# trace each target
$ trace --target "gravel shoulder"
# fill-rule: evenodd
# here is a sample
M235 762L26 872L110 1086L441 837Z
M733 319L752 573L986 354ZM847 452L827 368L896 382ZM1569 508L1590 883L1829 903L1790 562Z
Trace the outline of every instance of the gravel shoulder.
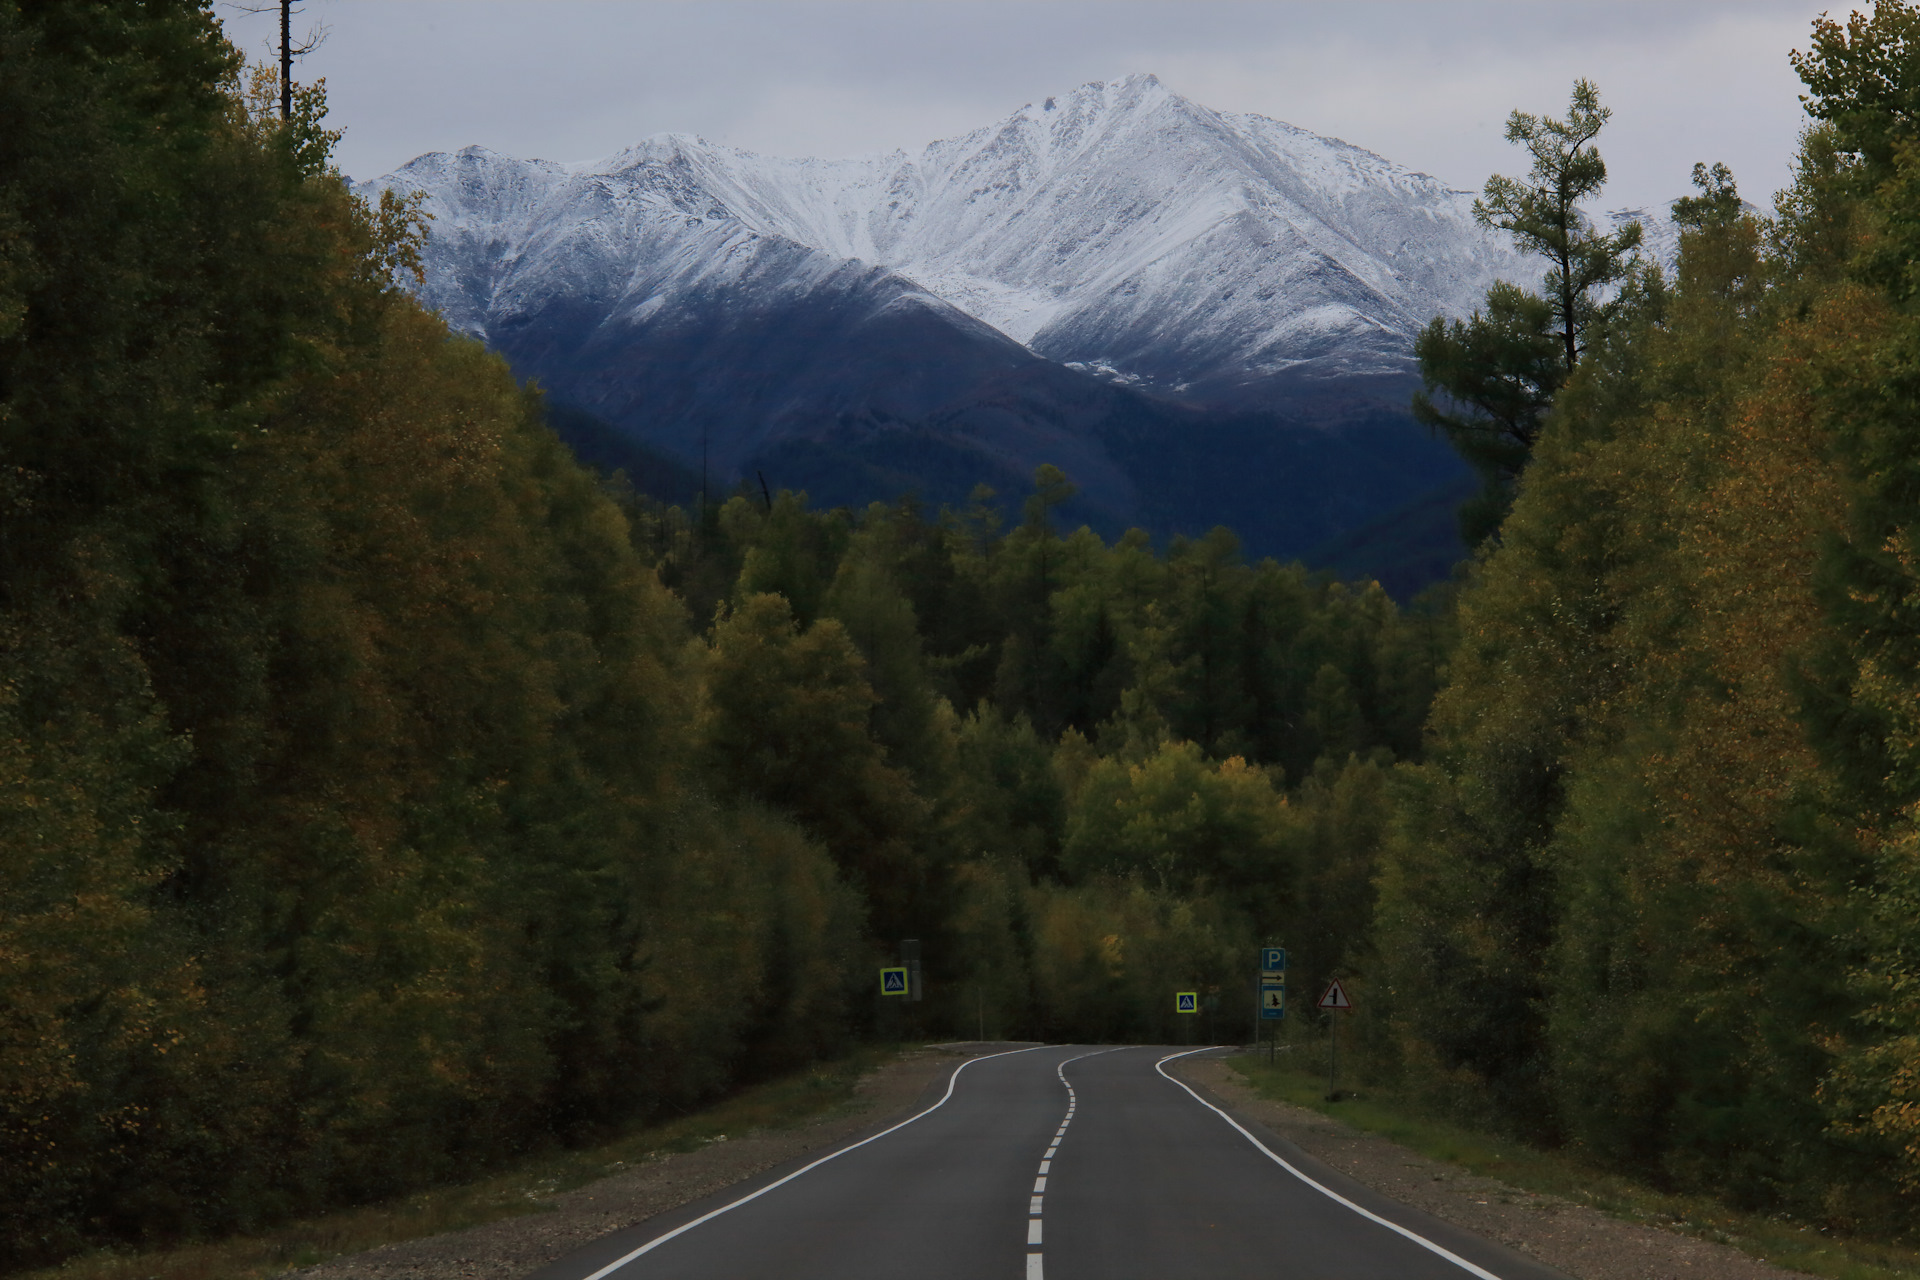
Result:
M1017 1047L1009 1044L953 1044L908 1052L859 1081L854 1102L834 1113L797 1126L730 1137L691 1152L660 1156L604 1179L541 1199L542 1212L500 1220L467 1230L393 1244L338 1258L289 1274L308 1280L516 1280L600 1237L708 1195L770 1169L821 1152L895 1123L932 1101L931 1092L961 1060Z
M1805 1275L1752 1258L1733 1247L1611 1217L1589 1206L1516 1188L1417 1154L1380 1137L1364 1133L1317 1112L1264 1098L1220 1059L1188 1059L1174 1065L1175 1072L1242 1117L1255 1121L1302 1151L1361 1184L1535 1259L1580 1280L1805 1280Z

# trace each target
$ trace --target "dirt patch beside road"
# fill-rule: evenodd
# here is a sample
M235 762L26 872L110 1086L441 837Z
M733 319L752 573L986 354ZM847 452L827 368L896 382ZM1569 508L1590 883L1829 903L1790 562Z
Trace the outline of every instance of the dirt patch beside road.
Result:
M1368 1187L1536 1259L1580 1280L1805 1280L1805 1275L1752 1258L1733 1247L1618 1219L1566 1199L1521 1190L1423 1156L1311 1110L1264 1098L1220 1059L1188 1059L1172 1065L1175 1072L1320 1161Z
M695 1151L660 1156L593 1183L542 1199L543 1212L505 1219L463 1231L389 1245L335 1259L291 1274L310 1280L515 1280L595 1239L720 1190L795 1158L829 1149L910 1115L930 1085L964 1059L1011 1048L1005 1044L956 1044L909 1052L859 1081L854 1103L834 1115L791 1128L731 1136Z

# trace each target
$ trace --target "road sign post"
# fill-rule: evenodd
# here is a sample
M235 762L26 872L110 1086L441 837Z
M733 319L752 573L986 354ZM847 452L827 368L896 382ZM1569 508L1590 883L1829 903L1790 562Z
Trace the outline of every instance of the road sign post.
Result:
M923 998L923 985L921 973L921 945L919 939L903 939L900 945L900 957L901 965L908 970L908 1001L914 1003L920 1002Z
M1286 948L1277 946L1264 946L1259 951L1259 976L1256 997L1257 1018L1259 1022L1279 1022L1285 1019L1285 992L1287 961ZM1275 1027L1269 1035L1269 1065L1273 1066L1279 1029ZM1256 1047L1258 1038L1258 1022L1256 1022Z
M1338 978L1332 980L1317 1003L1318 1008L1329 1011L1329 1090L1327 1101L1333 1102L1338 1100L1337 1080L1337 1020L1331 1016L1334 1011L1351 1012L1353 1006Z

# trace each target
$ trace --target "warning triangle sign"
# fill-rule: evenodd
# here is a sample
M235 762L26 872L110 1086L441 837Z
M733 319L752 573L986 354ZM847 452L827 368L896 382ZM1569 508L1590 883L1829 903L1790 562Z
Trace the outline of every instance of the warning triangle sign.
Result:
M1339 980L1332 980L1317 1003L1317 1007L1327 1009L1351 1010L1352 1004Z

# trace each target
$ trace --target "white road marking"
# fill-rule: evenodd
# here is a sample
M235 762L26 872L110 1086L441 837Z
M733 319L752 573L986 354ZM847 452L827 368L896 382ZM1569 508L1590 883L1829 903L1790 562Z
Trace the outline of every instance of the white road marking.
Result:
M1154 1064L1158 1073L1187 1092L1196 1101L1220 1117L1265 1155L1299 1180L1357 1214L1387 1228L1483 1280L1502 1280L1497 1275L1465 1259L1436 1243L1355 1203L1317 1181L1274 1152L1225 1112L1209 1103L1190 1087L1163 1070L1167 1062L1222 1046L1211 1046L1166 1056Z
M1064 1060L1056 1065L1056 1074L1069 1095L1069 1104L1064 1117L1040 1165L1030 1201L1030 1215L1028 1243L1031 1247L1041 1245L1043 1197L1051 1162L1073 1117L1078 1096L1063 1072L1065 1066L1080 1059L1116 1051L1117 1047L1093 1051ZM1026 1280L1042 1280L1043 1255L1037 1252L1026 1255ZM588 1280L599 1280L596 1276Z
M754 1200L820 1166L903 1128L941 1108L952 1097L958 1076L971 1065L994 1058L1030 1052L1050 1046L1038 1045L970 1059L956 1067L940 1100L920 1113L869 1137L835 1151L759 1189L655 1238L587 1276L582 1280L601 1280L661 1245L731 1210Z

